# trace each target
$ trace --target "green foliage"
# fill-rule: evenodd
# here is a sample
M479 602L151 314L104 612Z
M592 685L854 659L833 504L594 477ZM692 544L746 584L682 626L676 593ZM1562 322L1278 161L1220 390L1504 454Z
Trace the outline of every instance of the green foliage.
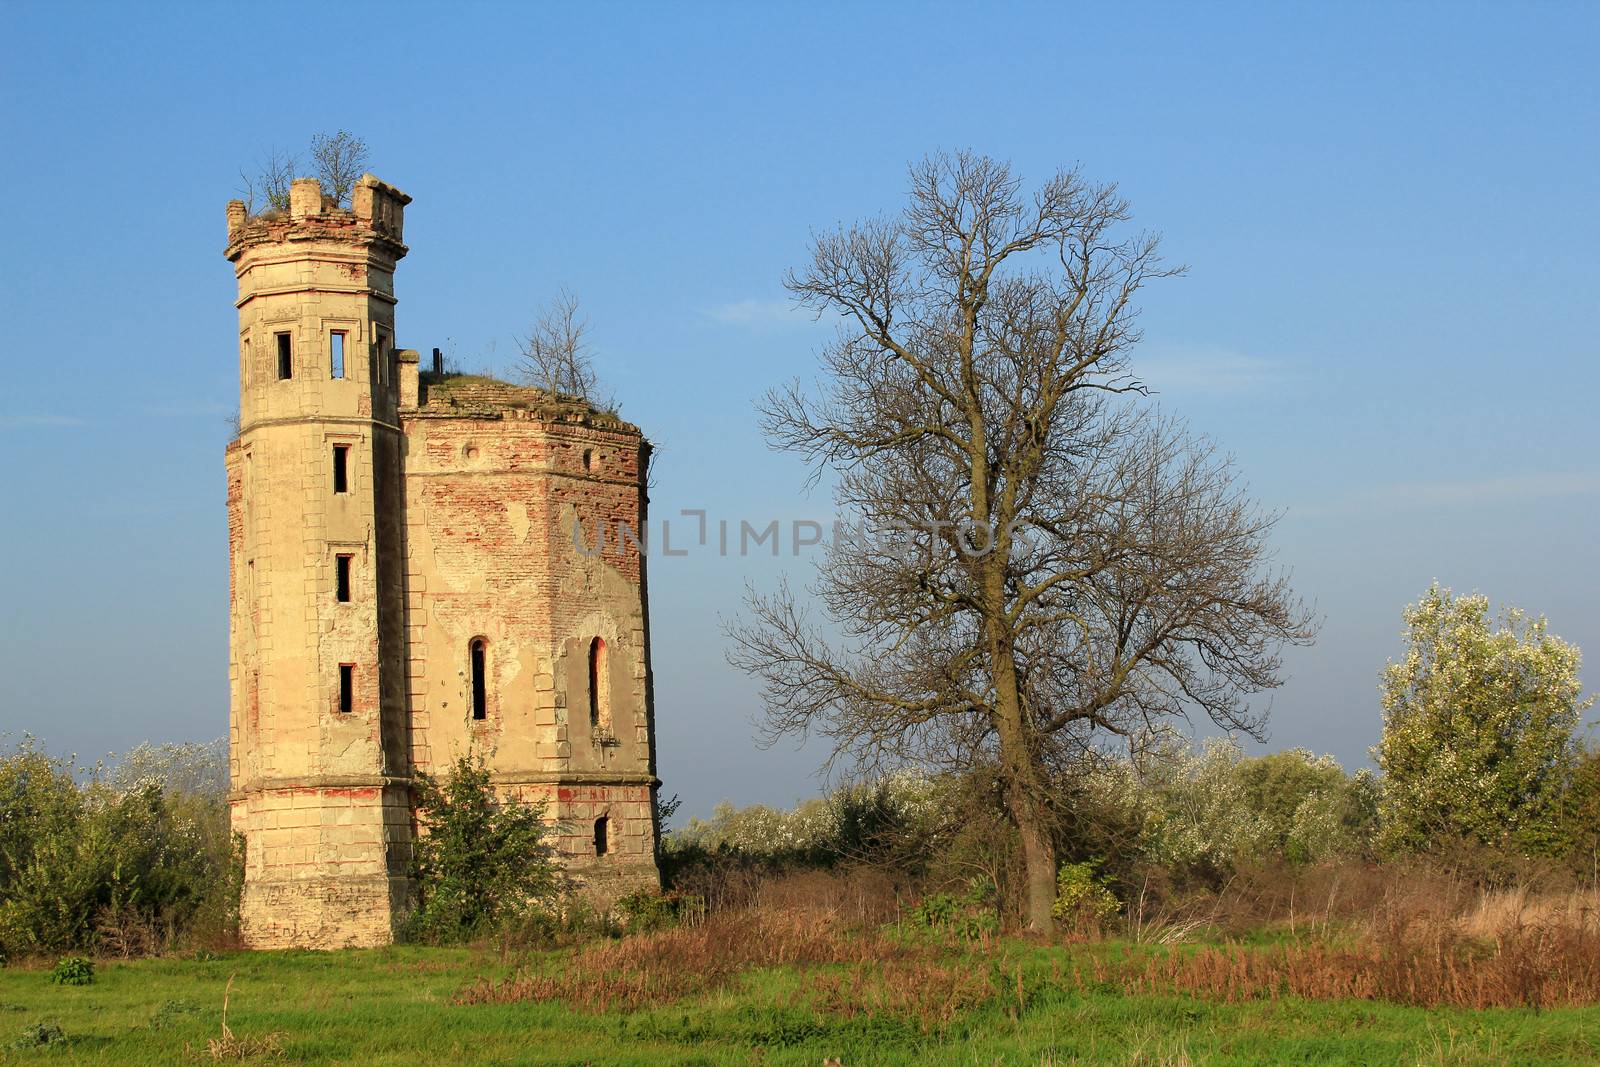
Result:
M1264 851L1298 865L1366 852L1375 825L1378 790L1374 777L1366 770L1348 776L1331 756L1317 756L1309 750L1299 748L1240 760L1235 771L1241 785L1245 804L1258 815L1264 839L1260 844Z
M669 822L675 815L681 806L682 800L676 793L670 797L664 799L657 796L656 801L657 819L661 828L665 830Z
M444 781L425 774L417 778L417 812L424 829L414 853L414 872L419 900L407 923L410 937L438 943L459 942L514 927L527 919L530 913L548 908L563 888L542 804L530 804L509 796L497 796L482 757L462 756Z
M1052 917L1066 926L1081 932L1098 931L1121 911L1121 904L1105 883L1105 879L1097 873L1097 860L1065 864L1059 869L1057 881L1058 891L1052 910Z
M179 998L169 998L163 1002L152 1015L147 1025L151 1030L160 1030L169 1028L181 1022L184 1016L200 1012L202 1007L192 1001Z
M1385 779L1379 808L1382 844L1395 851L1418 851L1457 838L1534 854L1568 852L1559 814L1579 756L1574 733L1590 701L1580 700L1579 649L1548 632L1547 623L1512 608L1492 621L1486 596L1456 597L1435 583L1419 603L1405 610L1408 649L1402 661L1388 664L1382 684L1383 735L1374 753Z
M675 926L687 919L704 914L706 902L698 896L671 891L663 893L642 888L619 899L614 907L628 933L644 933Z
M1576 869L1589 877L1593 885L1600 886L1600 749L1584 746L1578 753L1571 774L1568 789L1563 799L1557 835Z
M51 982L61 985L82 986L93 984L95 978L93 961L83 956L67 956L60 959L51 974Z
M822 797L806 800L788 812L760 805L736 809L729 803L718 804L710 821L691 818L685 828L671 832L664 845L668 851L731 852L770 860L822 864L850 860L906 865L920 861L926 854L926 840L937 814L938 780L919 774L901 772L872 781L846 785Z
M1314 864L1369 852L1376 818L1377 785L1369 772L1347 775L1335 760L1300 748L1252 758L1232 739L1212 739L1198 749L1168 734L1143 745L1135 758L1086 758L1058 773L1052 805L1059 812L1058 855L1071 860L1099 857L1101 875L1134 893L1149 880L1219 886L1241 867ZM898 876L937 886L966 882L978 870L1008 908L1019 890L1020 858L1016 834L1004 811L994 775L981 768L963 774L927 775L900 774L840 789L786 811L759 806L740 809L721 804L712 820L693 820L667 837L664 852L667 870L733 862L762 865L865 863Z
M995 911L993 887L980 878L973 878L962 894L940 893L927 896L907 913L906 924L910 929L958 936L970 941L999 931L999 922Z
M66 1039L65 1033L60 1025L53 1022L37 1021L26 1026L16 1038L10 1043L9 1048L14 1051L21 1051L64 1043Z
M50 757L28 737L0 760L0 953L12 956L79 950L112 951L127 955L163 950L184 939L227 937L237 924L238 864L225 803L225 759L220 745L141 746L116 763L82 772L72 761Z
M1104 856L1106 869L1137 885L1136 873L1158 869L1176 880L1219 884L1242 866L1316 863L1368 850L1375 818L1376 786L1369 772L1347 775L1335 760L1300 748L1252 758L1232 739L1210 739L1196 751L1179 738L1157 738L1132 760L1102 760L1074 769L1063 784L1064 807L1070 814L1066 854Z

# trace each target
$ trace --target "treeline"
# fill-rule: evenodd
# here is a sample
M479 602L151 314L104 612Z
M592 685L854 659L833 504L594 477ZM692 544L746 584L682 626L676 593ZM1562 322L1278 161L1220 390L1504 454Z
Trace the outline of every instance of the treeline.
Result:
M1558 795L1537 827L1507 814L1500 833L1475 833L1407 822L1410 810L1389 803L1382 780L1367 769L1348 774L1335 759L1300 748L1252 757L1234 739L1210 739L1197 748L1170 736L1127 758L1087 758L1057 775L1050 798L1064 887L1087 882L1107 888L1123 901L1162 902L1196 893L1215 893L1239 874L1292 870L1352 861L1367 865L1429 862L1484 887L1522 881L1533 871L1589 885L1600 867L1600 753L1574 742ZM907 897L973 894L991 903L1002 920L1016 914L1023 870L1016 832L1006 817L997 776L980 769L959 774L900 773L842 787L788 810L720 805L709 820L693 819L667 836L664 851L669 880L687 892L714 898L734 870L868 866L898 879ZM1435 811L1460 806L1438 797Z
M1583 696L1578 648L1551 633L1545 620L1510 607L1495 616L1483 595L1458 596L1436 584L1405 612L1407 649L1382 672L1383 731L1372 751L1378 772L1346 773L1335 760L1300 749L1250 757L1231 739L1212 740L1198 749L1157 726L1116 755L1085 745L1043 757L1041 803L1059 862L1060 893L1074 902L1110 891L1121 901L1175 898L1194 890L1214 892L1240 872L1354 860L1366 863L1424 861L1485 887L1526 879L1534 868L1600 888L1600 753L1583 739L1583 717L1595 700ZM903 774L845 788L791 810L721 807L710 821L692 821L667 840L668 868L679 883L712 894L731 867L867 863L916 888L991 895L1000 916L1018 915L1023 881L1018 830L1004 800L1004 779L993 752L955 753L958 770L935 776Z
M1378 770L1347 773L1334 759L1298 749L1251 757L1231 738L1194 746L1171 732L1151 732L1118 755L1086 747L1051 755L1038 797L1058 861L1054 918L1075 926L1222 892L1234 879L1293 886L1310 869L1430 866L1458 884L1490 889L1555 880L1600 894L1600 752L1584 740L1579 650L1549 633L1544 621L1510 609L1494 619L1483 596L1457 597L1436 586L1406 612L1408 648L1383 674L1384 731L1372 751ZM231 944L236 937L243 854L227 823L225 744L145 746L91 768L45 754L29 737L0 759L0 952L6 957L76 951L131 955ZM874 874L894 906L1000 927L1023 915L1024 861L1000 769L979 753L959 770L938 774L909 771L851 784L789 810L721 807L709 821L692 820L663 840L664 898L629 897L618 909L627 922L653 923L685 903L695 913L744 898L774 870L821 868ZM405 933L414 940L449 942L515 934L530 942L615 928L605 917L590 917L561 870L543 808L498 799L481 758L468 754L439 780L421 776L416 799L426 833L411 857L416 896Z
M144 745L84 768L71 757L51 757L29 736L0 757L0 961L69 953L129 957L237 947L244 867L243 838L230 831L226 743ZM606 927L570 893L542 806L497 799L481 757L460 757L443 777L417 776L417 811L430 829L412 852L411 873L416 894L401 936L414 942L451 943L516 934L529 941L548 940L570 926L577 932Z
M129 956L230 944L236 936L243 856L229 828L226 803L227 769L225 743L141 746L121 756L84 768L73 759L49 756L29 737L0 759L0 959L74 951Z
M1286 874L1354 862L1366 866L1426 861L1486 887L1527 881L1530 870L1594 888L1600 865L1600 754L1569 736L1561 774L1519 802L1540 804L1541 821L1531 822L1514 798L1478 789L1430 799L1409 782L1398 805L1371 771L1346 772L1335 760L1300 748L1252 757L1231 739L1212 739L1197 748L1168 736L1124 758L1084 758L1055 777L1050 797L1061 867L1059 917L1070 923L1215 894L1239 876ZM10 958L78 952L130 957L235 944L243 857L227 823L225 745L142 745L120 759L86 768L47 754L27 738L0 761L0 952ZM721 805L710 820L691 819L663 841L668 904L684 898L713 909L777 872L821 868L890 881L897 899L932 916L982 914L995 930L1019 915L1022 866L1016 833L1004 810L997 777L980 768L958 774L899 773L839 788L787 810ZM569 923L566 889L538 808L497 804L482 763L464 758L442 781L426 781L422 799L434 831L418 851L415 874L421 893L406 934L416 940L450 943L519 931L535 942L546 926ZM1487 803L1507 808L1498 822L1458 810ZM1454 813L1450 832L1437 827L1440 812ZM651 902L637 899L624 911L644 913Z

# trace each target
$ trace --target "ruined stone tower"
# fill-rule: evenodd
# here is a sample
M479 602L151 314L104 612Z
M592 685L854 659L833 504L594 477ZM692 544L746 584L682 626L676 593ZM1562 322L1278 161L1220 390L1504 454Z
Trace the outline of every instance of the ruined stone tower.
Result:
M331 947L388 943L412 899L408 862L417 832L411 783L416 772L446 772L458 754L483 755L501 793L544 802L573 875L602 896L657 882L655 776L644 563L639 544L614 536L595 554L596 527L644 529L647 444L637 428L580 400L479 377L421 372L415 351L395 349L394 269L403 256L404 193L368 175L358 181L347 210L326 199L314 178L294 182L288 210L251 217L239 201L228 204L228 254L239 283L240 434L226 449L230 554L230 729L233 825L247 841L242 934L255 947Z

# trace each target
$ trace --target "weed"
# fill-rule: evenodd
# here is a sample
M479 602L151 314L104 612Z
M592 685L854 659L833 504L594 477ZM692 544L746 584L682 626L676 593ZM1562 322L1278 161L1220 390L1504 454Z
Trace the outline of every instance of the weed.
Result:
M810 975L804 988L814 1010L833 1018L884 1017L912 1023L924 1034L941 1033L963 1013L997 998L995 977L988 971L960 960L949 963L925 959L896 959L880 966L820 971Z
M633 933L645 933L670 927L702 917L705 911L705 902L702 898L673 891L662 893L640 890L620 898L616 903L615 908L628 932Z
M1115 983L1130 993L1180 992L1226 1002L1287 996L1318 1000L1361 999L1429 1007L1448 1005L1468 1008L1581 1006L1600 1002L1600 934L1573 926L1529 925L1501 929L1492 944L1465 939L1448 926L1369 937L1347 946L1317 942L1259 947L1232 946L1203 948L1192 954L1165 953L1115 962L1095 961L1095 979Z
M67 1038L62 1028L57 1023L41 1021L27 1025L8 1047L12 1050L24 1050L64 1043Z
M980 878L974 878L969 884L966 892L960 895L945 893L934 894L925 898L908 913L904 925L911 929L951 934L970 941L995 935L999 932L999 921L992 903L992 887Z
M187 1000L168 999L153 1013L148 1025L151 1030L160 1030L169 1027L182 1015L194 1013L200 1010L199 1006Z
M60 985L83 986L92 984L95 979L93 960L80 956L67 956L60 959L51 974L51 981Z
M254 1059L280 1059L284 1053L280 1034L276 1032L257 1037L237 1037L229 1026L227 1019L234 976L230 976L224 992L220 1037L207 1039L205 1054L214 1061L240 1061ZM195 1054L185 1045L186 1051Z

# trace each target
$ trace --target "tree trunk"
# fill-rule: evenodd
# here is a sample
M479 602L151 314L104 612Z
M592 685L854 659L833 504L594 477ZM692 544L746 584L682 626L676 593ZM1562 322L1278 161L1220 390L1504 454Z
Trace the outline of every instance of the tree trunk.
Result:
M1054 926L1052 908L1055 900L1057 875L1054 843L1039 784L1025 752L1015 755L1006 751L1010 746L1002 739L1002 772L1005 777L1005 799L1008 812L1018 831L1025 868L1023 916L1027 929L1043 935L1052 934Z
M1057 872L1054 847L1043 783L1034 761L1024 725L1015 665L1009 643L1002 639L991 641L996 687L995 713L1006 806L1020 838L1025 867L1024 920L1029 930L1048 937L1054 930L1052 909L1056 895Z

